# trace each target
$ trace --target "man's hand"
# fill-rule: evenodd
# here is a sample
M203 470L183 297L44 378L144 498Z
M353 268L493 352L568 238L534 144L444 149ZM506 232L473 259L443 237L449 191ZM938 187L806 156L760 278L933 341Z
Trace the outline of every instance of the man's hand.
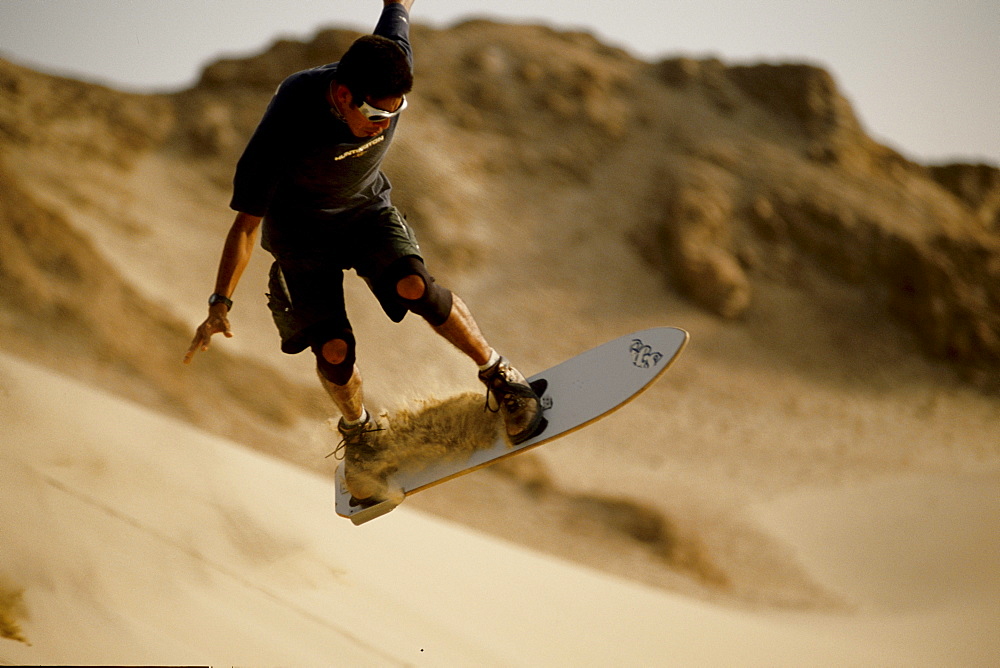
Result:
M255 242L257 230L263 218L240 212L236 217L227 235L215 285L215 294L232 295L243 272L249 261ZM228 317L228 306L224 303L216 303L209 306L209 315L205 322L199 327L188 351L184 358L184 363L189 364L198 350L208 351L211 337L215 334L222 333L228 338L232 337Z
M215 304L209 307L209 316L198 328L194 337L192 343L183 360L185 364L190 364L194 356L199 350L208 351L212 335L222 333L228 338L233 337L228 319L228 308L223 304Z

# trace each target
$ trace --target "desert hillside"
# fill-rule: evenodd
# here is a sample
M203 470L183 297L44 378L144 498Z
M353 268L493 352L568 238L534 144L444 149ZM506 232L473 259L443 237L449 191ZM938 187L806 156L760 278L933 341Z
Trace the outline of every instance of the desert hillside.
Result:
M804 64L738 64L682 58L646 63L583 34L475 21L441 31L415 26L416 86L387 166L395 201L418 231L434 274L468 302L491 342L530 374L641 326L674 325L691 331L691 345L664 380L629 409L505 467L466 477L415 497L406 504L495 535L651 584L728 603L837 608L851 606L850 595L802 568L787 540L753 518L753 505L795 492L918 474L932 487L997 472L1000 461L1000 170L990 165L920 165L870 139L832 73ZM264 301L268 260L259 249L235 297L233 340L219 340L189 368L180 364L212 286L224 235L233 215L226 207L234 165L278 81L294 71L336 60L356 34L328 29L307 43L281 42L255 57L211 64L194 88L170 94L137 96L0 63L0 345L9 352L314 471L332 474L327 409L307 357L282 356ZM478 388L473 367L413 317L394 327L355 280L348 298L372 404L385 411Z
M359 529L325 510L330 498L330 480L34 365L0 353L0 421L4 426L0 465L0 659L2 665L66 665L527 666L650 666L669 662L687 666L993 665L1000 645L993 632L998 588L983 577L1000 567L1000 499L988 495L988 478L962 492L940 490L919 517L906 516L914 482L877 487L880 508L867 519L903 519L887 536L875 526L849 534L847 572L834 573L892 611L742 610L643 585L494 539L405 506ZM832 551L810 543L867 500L868 490L851 490L844 507L823 494L823 513L808 499L789 499L771 509L769 520L804 544L809 565L829 569L819 557ZM964 554L958 569L935 559L950 550ZM864 566L875 554L886 562L869 573ZM973 516L980 524L955 522Z

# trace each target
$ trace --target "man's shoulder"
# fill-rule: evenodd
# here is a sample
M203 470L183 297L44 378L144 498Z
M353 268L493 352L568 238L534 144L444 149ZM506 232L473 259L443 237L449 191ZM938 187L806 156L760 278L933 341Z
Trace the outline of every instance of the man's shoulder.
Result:
M336 78L337 62L299 71L288 76L283 80L278 89L278 93L282 95L295 95L323 88Z

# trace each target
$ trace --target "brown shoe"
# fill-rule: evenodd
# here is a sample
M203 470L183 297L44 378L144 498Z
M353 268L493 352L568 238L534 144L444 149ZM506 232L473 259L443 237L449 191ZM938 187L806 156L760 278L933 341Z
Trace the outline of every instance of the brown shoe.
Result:
M541 404L538 396L520 372L511 365L505 358L501 357L498 363L486 370L479 373L479 378L487 387L486 408L492 411L500 412L504 420L507 437L513 445L520 445L542 431L545 425ZM491 405L490 400L492 395L496 408Z
M343 458L345 482L352 496L359 501L378 501L387 490L380 460L380 449L378 445L378 433L385 429L375 420L370 417L364 422L355 426L347 427L342 417L337 427L343 439L333 454Z

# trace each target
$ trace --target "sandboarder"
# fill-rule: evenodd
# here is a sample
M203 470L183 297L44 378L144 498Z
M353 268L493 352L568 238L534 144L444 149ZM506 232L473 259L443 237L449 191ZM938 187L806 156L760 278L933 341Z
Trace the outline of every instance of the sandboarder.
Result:
M397 323L411 310L479 365L479 377L503 418L507 436L514 445L530 439L542 425L541 403L521 373L488 344L463 300L436 282L427 269L412 229L390 201L390 184L380 168L412 88L412 52L409 41L409 11L414 0L383 0L383 10L373 34L358 38L338 62L295 73L281 83L237 165L231 207L237 214L225 242L207 318L198 328L184 361L189 364L198 350L208 350L211 337L218 333L232 337L228 316L236 286L248 262L262 221L262 247L274 256L268 284L268 302L285 353L296 354L308 348L316 355L319 380L342 415L338 424L345 455L345 478L352 495L363 501L377 494L360 473L366 462L377 456L380 426L364 405L361 376L356 363L355 336L344 306L343 271L352 268L364 278L387 315Z

